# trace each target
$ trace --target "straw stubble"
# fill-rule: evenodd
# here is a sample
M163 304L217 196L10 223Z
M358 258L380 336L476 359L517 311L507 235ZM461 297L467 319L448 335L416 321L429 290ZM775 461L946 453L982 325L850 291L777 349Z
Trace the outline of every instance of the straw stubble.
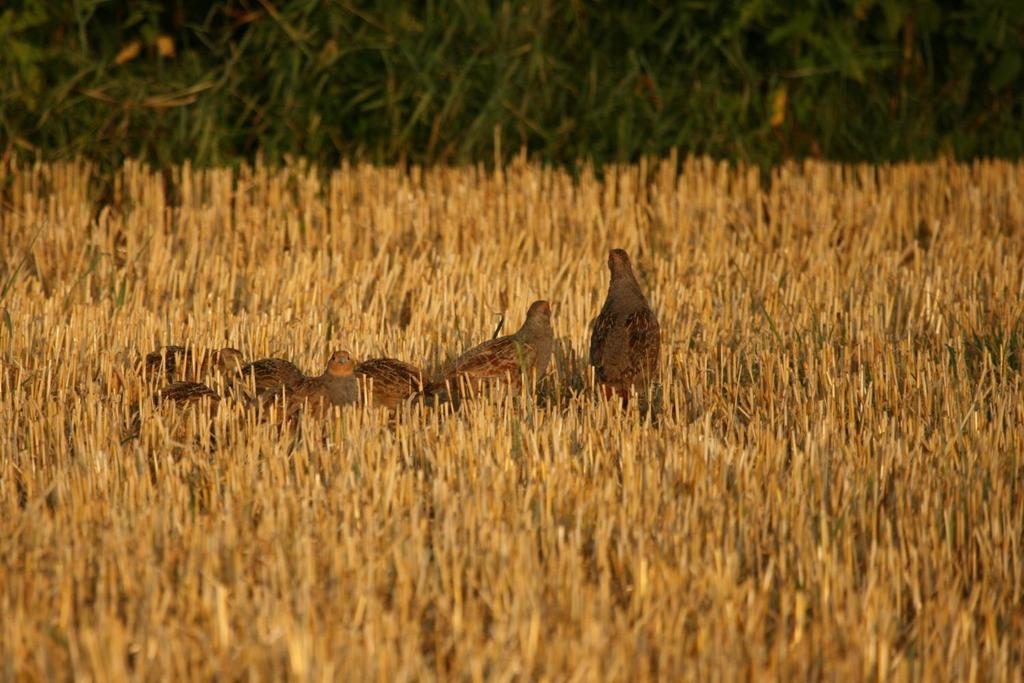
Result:
M0 251L5 282L0 375L0 656L6 676L351 678L720 679L761 675L785 678L1014 679L1022 662L1024 398L1021 391L1024 236L1024 165L1000 162L885 166L785 165L763 182L756 169L691 159L605 168L600 179L518 161L495 176L479 168L408 169L350 166L326 173L305 165L155 172L133 162L117 175L111 207L94 206L94 170L85 164L7 165L0 172ZM499 315L518 322L534 299L551 300L556 342L547 378L515 400L478 401L452 417L413 406L393 420L387 411L343 407L287 430L231 401L214 413L141 401L159 388L132 372L144 353L165 344L239 349L247 360L273 356L318 369L332 349L347 348L355 358L400 357L432 373L493 334ZM626 248L661 325L662 347L652 416L594 399L588 374L589 327L607 293L607 253ZM125 430L138 403L139 434Z

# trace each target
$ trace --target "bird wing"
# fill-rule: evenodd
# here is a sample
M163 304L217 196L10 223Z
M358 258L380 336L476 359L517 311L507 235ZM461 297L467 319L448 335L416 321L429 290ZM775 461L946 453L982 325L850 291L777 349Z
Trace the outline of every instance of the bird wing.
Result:
M425 381L422 371L418 368L410 364L396 359L382 358L365 360L355 367L355 373L365 386L372 384L372 389L368 388L364 390L372 393L375 401L387 405L391 405L404 399L415 392L423 390Z
M660 347L660 328L653 311L645 307L624 316L604 310L595 322L591 342L590 363L595 367L597 379L602 382L630 382L639 374L654 372Z
M453 401L457 404L461 399L462 390L460 384L467 383L477 388L489 380L501 380L508 378L517 384L523 371L535 366L537 353L533 346L518 340L513 336L507 336L485 342L471 349L457 359L441 377L427 386L423 393L427 398L436 398L443 402Z
M355 368L355 374L374 379L375 386L393 386L397 389L413 388L418 389L422 380L423 374L420 369L408 363L396 359L380 358L361 362Z
M616 316L605 307L594 321L592 327L590 349L590 365L599 369L603 367L604 363L604 357L609 338L612 334L616 326Z
M146 354L144 361L143 370L146 375L161 374L169 377L175 375L178 368L191 366L191 354L185 347L177 346L167 346Z
M289 361L277 358L265 358L246 364L241 370L242 376L248 382L251 375L257 394L269 389L281 385L293 384L303 379L304 375L296 366Z
M536 350L530 345L519 341L512 336L508 336L485 342L470 350L456 360L453 369L445 376L463 375L474 378L500 378L508 375L515 376L534 365L536 361Z
M213 401L219 401L220 397L214 390L204 384L193 382L186 382L175 382L158 391L154 398L158 404L164 401L170 400L179 403L189 403L196 402L206 397L210 398Z
M289 385L280 384L263 394L261 401L265 417L269 415L269 411L272 406L277 405L280 418L295 419L307 406L316 410L330 403L320 377L305 377L299 381Z
M660 326L654 313L649 307L645 307L628 317L626 323L630 351L634 361L632 367L635 375L643 375L646 381L656 372L660 350Z

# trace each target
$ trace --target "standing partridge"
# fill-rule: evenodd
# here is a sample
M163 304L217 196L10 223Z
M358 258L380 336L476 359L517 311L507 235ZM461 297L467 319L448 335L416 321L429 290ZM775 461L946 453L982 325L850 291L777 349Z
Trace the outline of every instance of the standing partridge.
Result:
M660 328L657 318L647 301L635 276L627 253L621 249L614 249L609 252L610 283L605 303L593 326L590 348L590 363L595 369L595 377L606 397L614 395L626 400L632 388L643 393L650 385L656 376L660 347Z

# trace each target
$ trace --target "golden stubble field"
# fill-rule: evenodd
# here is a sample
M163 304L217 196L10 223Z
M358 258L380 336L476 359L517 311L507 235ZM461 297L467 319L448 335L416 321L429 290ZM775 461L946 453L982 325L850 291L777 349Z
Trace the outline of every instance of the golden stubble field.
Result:
M885 166L789 165L762 179L756 170L699 160L665 161L571 175L520 161L501 170L347 167L329 172L305 167L154 171L130 163L107 185L85 164L34 165L5 161L0 176L0 664L2 679L512 680L778 679L1021 680L1024 654L1024 274L1024 164L1002 162ZM431 368L491 335L502 311L511 332L537 297L552 300L558 346L553 370L532 396L472 404L455 417L409 409L394 420L373 409L351 408L283 433L227 402L215 416L143 404L138 437L124 431L133 403L154 391L129 371L137 356L165 343L239 347L248 358L279 355L319 372L330 349L403 358ZM628 248L663 327L663 354L656 421L600 402L585 389L589 325L605 296L608 247Z

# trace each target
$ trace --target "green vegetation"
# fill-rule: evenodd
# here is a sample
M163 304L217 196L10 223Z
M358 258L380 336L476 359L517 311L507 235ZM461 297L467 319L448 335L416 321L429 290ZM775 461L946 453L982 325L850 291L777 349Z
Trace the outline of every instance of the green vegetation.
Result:
M275 161L293 154L331 165L343 158L424 163L486 161L526 148L538 159L562 164L588 157L598 164L666 153L671 149L765 164L800 156L873 161L934 157L1017 156L1024 152L1024 9L1019 1L973 0L962 2L870 0L792 5L772 0L610 3L591 2L281 2L277 0L103 2L101 0L13 2L0 14L0 149L59 159L83 154L112 167L128 156L162 165L188 160L204 165L228 163L262 154Z

